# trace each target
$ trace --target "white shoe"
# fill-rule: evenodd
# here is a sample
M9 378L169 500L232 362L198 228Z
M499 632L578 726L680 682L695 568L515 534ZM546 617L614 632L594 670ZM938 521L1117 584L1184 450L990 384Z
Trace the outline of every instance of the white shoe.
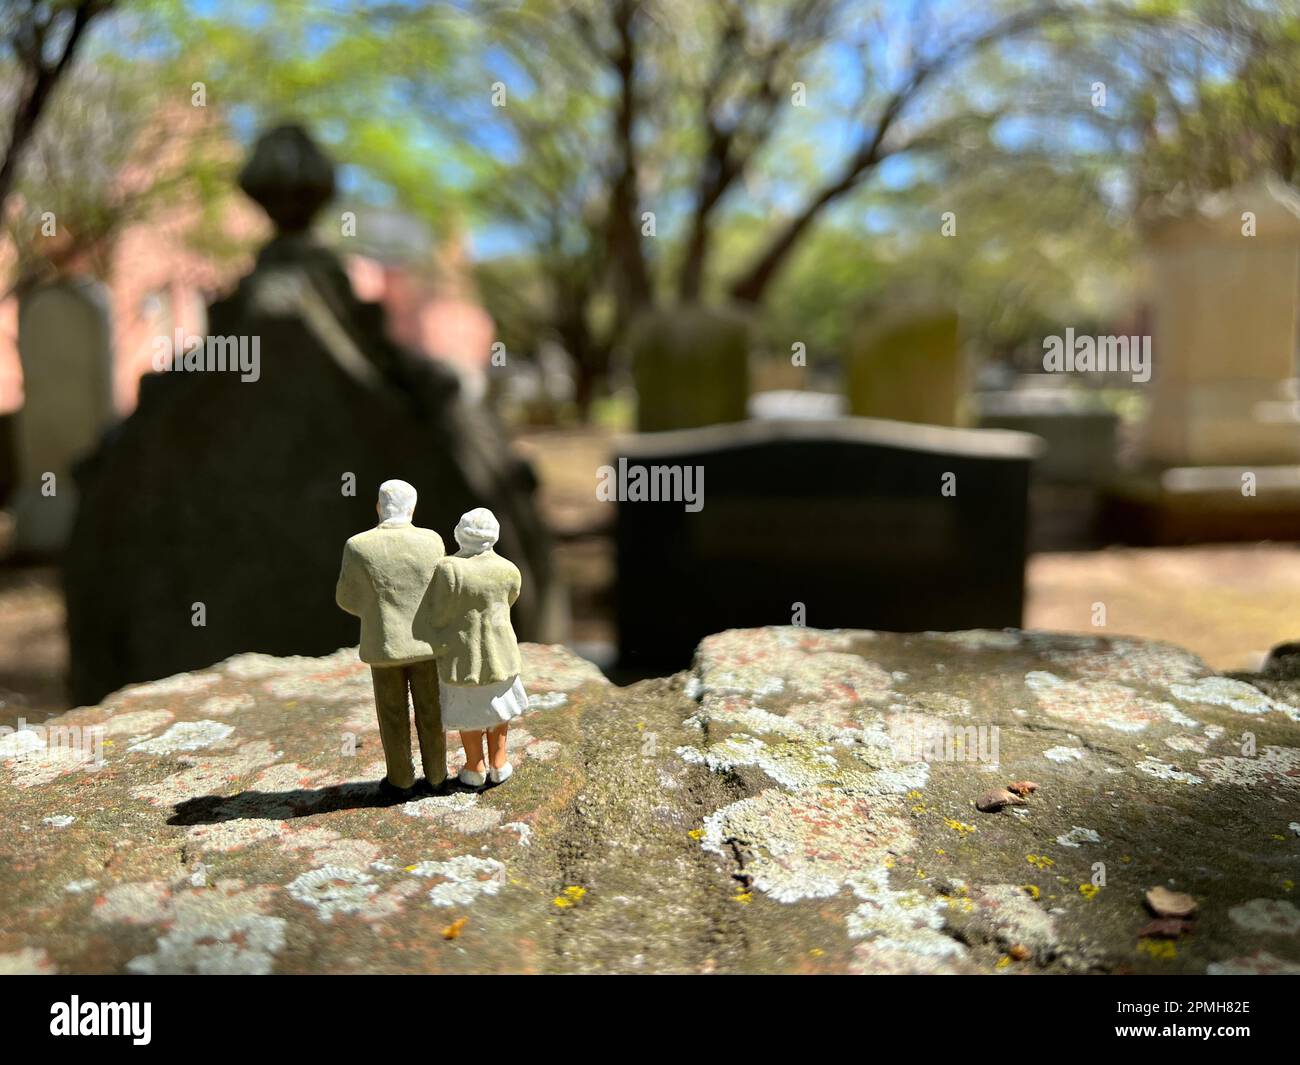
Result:
M486 781L486 777L484 773L471 771L463 767L458 774L458 781L466 786L475 787L480 787L484 785Z
M489 772L490 778L494 784L499 784L510 778L513 773L513 766L509 763L507 763L499 769L490 767Z

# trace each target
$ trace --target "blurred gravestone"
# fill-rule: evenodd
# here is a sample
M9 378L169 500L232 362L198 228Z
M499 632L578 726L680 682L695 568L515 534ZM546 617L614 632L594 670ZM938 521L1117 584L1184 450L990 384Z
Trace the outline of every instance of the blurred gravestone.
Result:
M632 669L685 666L702 635L732 627L805 622L817 627L859 627L907 631L1019 626L1022 618L1028 483L1039 440L1026 434L993 430L958 430L864 419L832 421L765 420L689 431L633 436L621 441L612 469L627 488L617 505L618 626L621 664ZM637 500L636 478L644 484L702 486L698 507L690 511L683 499Z
M692 305L645 313L633 326L629 339L637 397L637 427L644 432L690 428L745 419L749 387L749 320L741 311Z
M23 372L24 405L16 417L17 488L14 499L16 552L39 555L58 554L68 541L77 506L77 493L71 473L74 462L90 451L114 417L110 316L105 288L93 279L74 279L39 288L21 299L18 343Z
M1135 543L1175 544L1227 540L1300 540L1300 372L1297 368L1298 326L1300 322L1300 191L1268 176L1202 200L1191 212L1175 209L1149 222L1146 233L1151 261L1153 327L1149 408L1137 465L1116 477L1107 494L1102 527L1109 537Z
M284 126L260 138L240 183L269 213L278 230L233 294L209 308L210 334L261 348L256 376L216 369L151 374L142 381L139 407L80 469L83 502L65 561L72 693L77 701L90 702L122 684L170 675L244 651L317 655L357 641L356 622L334 605L334 589L344 540L375 523L375 491L385 478L406 479L420 491L416 522L439 531L448 543L459 514L477 505L490 506L502 523L499 550L523 571L523 592L514 613L521 639L546 639L553 630L553 593L546 535L535 507L533 475L485 413L460 402L454 373L387 340L380 308L357 300L336 257L311 239L305 228L333 191L333 167L300 128Z
M1147 230L1154 286L1151 404L1143 455L1158 466L1300 463L1300 406L1297 402L1297 325L1300 309L1300 192L1270 178L1212 197L1191 213L1161 220ZM1253 235L1245 235L1247 213L1252 218Z
M957 314L946 308L905 301L882 306L852 340L846 365L846 391L852 415L956 427L966 422L965 402L969 384L959 344Z

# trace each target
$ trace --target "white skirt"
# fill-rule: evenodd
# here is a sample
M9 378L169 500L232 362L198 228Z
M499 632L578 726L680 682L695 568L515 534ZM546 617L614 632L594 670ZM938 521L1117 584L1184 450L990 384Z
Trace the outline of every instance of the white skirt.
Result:
M441 711L443 729L450 731L491 729L520 716L528 709L528 697L518 675L505 681L482 685L454 685L439 680Z

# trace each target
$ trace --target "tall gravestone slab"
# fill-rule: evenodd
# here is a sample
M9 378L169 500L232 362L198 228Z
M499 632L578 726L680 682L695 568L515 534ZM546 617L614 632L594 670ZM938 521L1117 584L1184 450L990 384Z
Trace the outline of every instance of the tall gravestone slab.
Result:
M108 295L103 285L89 278L67 280L39 288L22 299L19 312L18 343L23 372L24 404L16 416L17 487L13 505L15 517L15 550L25 554L49 555L61 552L70 534L77 507L77 493L72 474L73 463L91 451L114 418L111 330Z
M633 325L628 336L638 400L637 426L640 431L651 432L689 428L745 420L749 388L750 320L741 310L693 305L644 313Z
M1040 442L1028 434L995 430L959 430L867 419L831 421L769 420L680 432L638 435L621 440L612 467L629 489L617 504L617 614L621 665L632 670L684 666L701 635L727 627L798 622L827 627L864 627L904 631L1018 626L1022 619L1029 473ZM703 488L696 508L676 499L649 501L630 485L639 467L652 484L680 483Z
M1271 177L1211 197L1192 213L1159 221L1147 230L1153 284L1152 403L1144 434L1143 459L1162 467L1300 463L1300 409L1296 361L1300 300L1300 192Z
M1297 390L1297 330L1300 323L1300 192L1272 178L1266 178L1207 199L1195 211L1154 222L1147 232L1153 287L1153 317L1151 407L1144 434L1143 457L1151 465L1166 467L1244 464L1290 464L1300 462L1300 394Z
M245 189L267 209L278 229L234 294L209 308L210 334L258 345L261 361L255 381L229 370L162 372L143 379L138 408L81 467L82 504L65 562L73 698L88 703L123 684L166 676L244 651L317 655L356 642L356 623L333 604L342 543L375 522L376 488L389 477L407 480L420 491L416 519L449 539L460 513L488 505L501 521L500 551L523 570L523 591L513 619L522 639L550 632L554 594L546 534L534 504L534 479L487 414L460 401L455 374L386 340L381 309L357 300L336 257L309 238L306 223L333 191L332 168L302 131L288 126L263 137L240 179Z
M959 342L958 316L950 309L907 301L881 306L852 339L845 366L846 390L851 415L945 426L961 426L969 420L964 406L969 390L969 380Z
M1103 525L1109 535L1138 543L1172 544L1227 540L1300 539L1300 371L1300 191L1266 175L1250 183L1206 198L1191 211L1176 209L1147 222L1146 234L1150 264L1153 327L1149 414L1142 428L1138 464L1118 475L1107 491Z

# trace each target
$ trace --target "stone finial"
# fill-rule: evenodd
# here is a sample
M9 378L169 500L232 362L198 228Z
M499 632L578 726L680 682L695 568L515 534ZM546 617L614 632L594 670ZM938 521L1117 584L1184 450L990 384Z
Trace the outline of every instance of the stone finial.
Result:
M265 210L280 232L297 232L305 230L318 210L332 198L335 189L334 164L300 125L288 124L271 129L259 137L248 160L239 175L239 186Z

